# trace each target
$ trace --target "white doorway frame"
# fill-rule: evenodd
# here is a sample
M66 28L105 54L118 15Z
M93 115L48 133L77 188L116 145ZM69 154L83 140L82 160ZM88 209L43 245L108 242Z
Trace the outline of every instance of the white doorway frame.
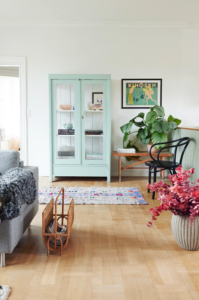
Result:
M24 57L1 57L0 55L0 66L18 66L19 68L19 74L20 94L20 158L23 162L24 160L24 165L28 165L27 148L27 106L26 79L26 58Z

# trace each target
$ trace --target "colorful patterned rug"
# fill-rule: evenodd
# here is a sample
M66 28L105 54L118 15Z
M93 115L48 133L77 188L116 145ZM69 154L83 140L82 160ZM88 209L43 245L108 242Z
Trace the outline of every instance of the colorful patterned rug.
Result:
M69 204L73 198L76 204L82 204L93 205L97 204L110 205L146 205L148 204L144 199L142 195L137 188L133 187L109 188L89 187L91 188L79 187L66 187L65 190L64 203ZM61 188L59 187L51 187L47 188L42 186L39 190L39 204L45 204L49 203L52 198L56 198ZM61 194L58 200L58 204L62 204L62 197Z

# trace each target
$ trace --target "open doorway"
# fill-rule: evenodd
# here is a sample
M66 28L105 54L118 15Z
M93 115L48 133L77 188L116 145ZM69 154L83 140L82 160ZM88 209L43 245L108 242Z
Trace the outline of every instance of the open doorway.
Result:
M29 164L28 163L27 158L27 129L26 106L26 72L25 57L0 57L0 150L15 150L20 151L20 159L23 160L25 165Z
M20 96L19 75L19 66L0 66L0 150L15 150L20 151Z

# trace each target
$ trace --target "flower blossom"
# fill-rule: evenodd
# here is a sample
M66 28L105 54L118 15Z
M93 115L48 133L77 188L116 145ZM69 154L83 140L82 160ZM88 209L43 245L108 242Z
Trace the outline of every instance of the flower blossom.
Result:
M148 183L147 188L158 193L159 195L157 199L161 204L157 207L149 209L149 213L152 213L152 220L147 226L151 228L153 225L153 223L162 212L170 210L174 215L189 215L192 227L196 216L199 216L199 178L195 181L198 183L190 183L188 179L189 179L190 175L194 173L194 168L189 169L189 171L183 170L181 166L176 168L177 174L167 176L172 184L172 186L161 181L152 185Z
M196 170L194 168L190 168L189 171L190 174L194 174L194 170Z

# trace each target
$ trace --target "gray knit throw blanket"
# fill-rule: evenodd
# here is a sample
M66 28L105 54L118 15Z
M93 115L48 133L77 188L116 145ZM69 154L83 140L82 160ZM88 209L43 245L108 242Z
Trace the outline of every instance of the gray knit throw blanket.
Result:
M7 219L11 219L19 215L20 211L21 205L25 203L29 204L33 203L36 197L36 182L31 171L25 169L19 168L13 168L8 171L4 174L0 176L0 194L1 200L3 207L2 211L0 213L0 222Z

